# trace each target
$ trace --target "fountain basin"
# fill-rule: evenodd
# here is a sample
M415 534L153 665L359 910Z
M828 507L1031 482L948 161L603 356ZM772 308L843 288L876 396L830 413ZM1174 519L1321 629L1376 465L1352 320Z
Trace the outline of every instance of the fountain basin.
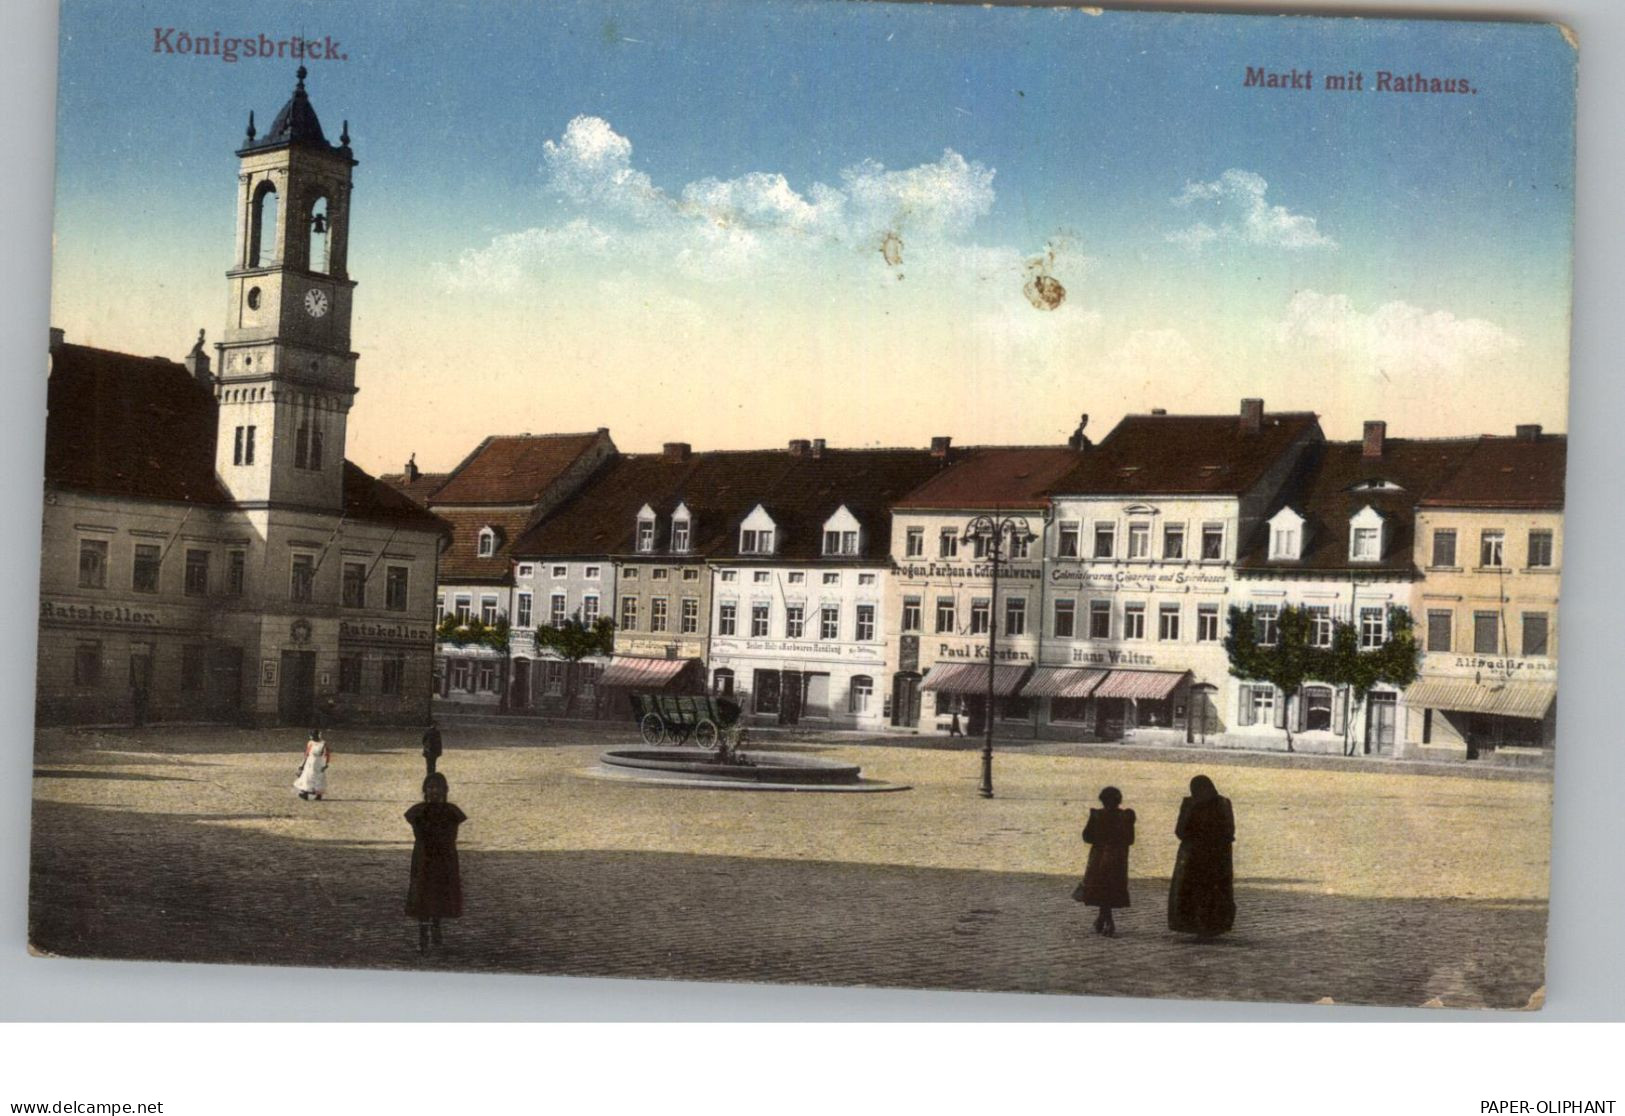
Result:
M635 748L609 750L600 755L601 762L608 767L632 769L645 774L663 774L675 777L727 783L761 783L810 786L857 785L861 783L859 766L818 758L747 751L738 753L747 763L721 762L707 754L684 748Z

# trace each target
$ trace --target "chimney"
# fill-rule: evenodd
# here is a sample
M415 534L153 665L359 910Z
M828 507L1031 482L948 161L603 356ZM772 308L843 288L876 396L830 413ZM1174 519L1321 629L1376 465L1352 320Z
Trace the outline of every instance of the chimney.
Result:
M1515 427L1516 441L1534 442L1538 441L1542 433L1542 426L1538 424L1520 424Z
M1092 444L1084 432L1090 417L1087 413L1083 413L1075 430L1068 440L1068 447L1075 451L1080 451Z
M415 453L410 456L403 470L403 474L407 482L410 483L417 481L421 475L420 469L415 462Z
M811 455L815 460L823 457L826 446L826 440L822 438L812 439L811 448Z
M1243 398L1240 404L1240 429L1243 434L1256 434L1261 431L1264 408L1264 401L1260 398Z
M59 327L50 327L49 332L49 348L52 353L65 344L65 330Z
M692 452L691 444L682 442L668 442L663 444L662 457L666 462L681 462L689 460Z
M806 439L794 439L790 441L788 446L791 456L796 457L805 457L809 455L811 448L811 442Z
M1152 416L1166 416L1168 412L1166 408L1162 408L1152 408L1151 413Z
M210 359L204 351L205 331L200 329L196 343L184 359L183 363L196 382L203 386L212 388L213 382L210 365Z
M944 459L949 456L951 444L951 436L934 436L931 440L930 452L934 458Z
M1385 450L1386 421L1365 421L1363 429L1363 444L1362 457L1368 459L1381 458Z

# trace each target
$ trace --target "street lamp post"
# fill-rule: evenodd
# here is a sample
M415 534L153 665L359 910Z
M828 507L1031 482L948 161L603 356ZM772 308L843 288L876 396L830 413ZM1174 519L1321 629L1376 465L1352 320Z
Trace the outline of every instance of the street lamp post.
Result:
M967 523L962 538L967 542L982 540L992 568L992 578L988 630L989 637L986 706L984 712L984 741L981 782L979 793L982 798L993 798L992 774L995 673L998 625L998 592L999 568L1006 537L1013 543L1029 544L1036 538L1024 516L1001 516L996 508L993 514L978 514Z

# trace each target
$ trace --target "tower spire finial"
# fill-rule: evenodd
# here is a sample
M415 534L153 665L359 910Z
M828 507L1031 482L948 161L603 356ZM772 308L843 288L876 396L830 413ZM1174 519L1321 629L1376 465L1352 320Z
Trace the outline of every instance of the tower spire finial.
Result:
M296 91L302 93L305 91L304 86L304 79L308 76L308 72L305 66L301 64L296 73L297 80Z
M253 141L256 135L255 119L253 110L251 109L249 115L246 137L249 142Z
M341 146L348 147L350 142L348 130L348 122L346 118L342 123L341 138L340 136Z

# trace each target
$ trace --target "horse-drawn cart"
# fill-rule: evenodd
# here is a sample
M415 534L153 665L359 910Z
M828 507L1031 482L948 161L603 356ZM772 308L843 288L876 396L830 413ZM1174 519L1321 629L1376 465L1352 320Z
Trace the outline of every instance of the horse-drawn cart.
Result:
M652 746L667 743L681 745L692 739L701 748L714 749L728 737L736 735L741 708L738 703L716 697L658 694L630 694L632 710L644 741Z

